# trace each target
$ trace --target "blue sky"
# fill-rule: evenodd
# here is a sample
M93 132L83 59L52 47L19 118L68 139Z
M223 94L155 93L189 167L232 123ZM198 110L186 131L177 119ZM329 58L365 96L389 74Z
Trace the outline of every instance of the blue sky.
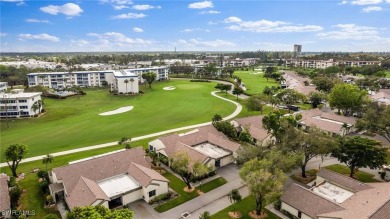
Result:
M77 52L110 51L173 51L175 47L179 51L254 51L258 50L279 51L291 51L294 44L303 44L303 51L366 51L390 51L390 0L352 0L348 1L334 0L270 0L266 1L260 0L243 1L235 0L201 1L173 0L156 1L118 0L38 1L30 0L0 0L1 14L0 43L2 52Z

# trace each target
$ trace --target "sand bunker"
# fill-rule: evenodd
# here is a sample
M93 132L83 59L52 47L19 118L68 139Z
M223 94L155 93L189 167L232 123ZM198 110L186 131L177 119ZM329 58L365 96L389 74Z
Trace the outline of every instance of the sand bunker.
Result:
M248 73L251 74L262 74L264 72L254 72L252 73Z
M125 106L127 107L122 107L115 110L102 113L101 113L98 115L104 116L117 114L127 112L133 109L135 107L131 106Z
M168 86L170 87L164 87L163 90L173 90L177 89L173 86Z

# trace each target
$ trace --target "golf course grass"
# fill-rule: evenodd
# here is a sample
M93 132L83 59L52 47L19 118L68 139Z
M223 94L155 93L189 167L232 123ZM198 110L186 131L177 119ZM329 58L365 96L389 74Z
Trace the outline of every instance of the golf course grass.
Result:
M6 123L2 121L0 138L2 151L11 144L20 143L27 144L29 148L28 157L41 155L109 142L117 141L122 137L134 137L179 127L211 121L212 116L218 113L224 117L232 113L235 109L235 105L215 97L210 94L216 83L194 83L183 80L172 80L161 82L154 82L151 89L146 86L140 86L145 94L136 96L122 96L109 94L107 89L84 89L88 95L61 100L45 98L44 102L47 113L38 118L16 119L10 121L10 128L6 129ZM100 113L112 111L125 106L134 106L132 110L127 112L108 116L99 116ZM162 89L168 86L174 86L176 90L166 91ZM4 161L2 156L0 161Z
M263 77L264 73L259 71L254 71L248 70L250 71L236 71L233 73L241 79L245 86L247 88L246 93L251 94L255 94L262 93L262 92L266 86L279 86L279 84L272 79L269 79L267 83L267 79Z

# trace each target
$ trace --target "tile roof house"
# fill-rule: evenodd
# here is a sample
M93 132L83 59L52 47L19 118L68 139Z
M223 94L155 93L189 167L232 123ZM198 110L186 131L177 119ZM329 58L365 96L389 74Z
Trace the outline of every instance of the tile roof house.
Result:
M52 183L49 187L51 194L55 199L63 198L70 209L80 206L96 205L100 205L111 208L122 206L137 200L143 199L147 202L154 197L168 192L168 180L158 173L150 168L150 163L145 156L145 153L142 147L138 147L131 149L118 151L83 160L73 162L68 165L56 168L50 173L50 179Z
M166 157L171 157L176 153L187 153L191 160L190 165L197 161L210 166L221 167L226 165L232 162L236 152L241 145L232 141L221 132L219 132L213 125L209 125L181 134L171 134L149 142L149 149L156 152L160 155Z
M9 191L8 184L9 178L7 175L1 174L0 177L0 218L7 218L11 215L10 214L6 212L11 210Z
M312 85L311 84L311 79L309 78L305 78L298 75L295 72L291 71L283 71L284 73L283 77L284 79L285 80L281 81L281 87L284 88L293 89L307 96L308 95L312 92L316 90L316 87ZM307 86L306 86L304 81L306 81L310 84Z
M259 146L265 146L273 142L272 136L271 135L267 130L263 128L263 125L262 120L264 116L260 115L261 116L253 116L242 118L235 119L231 121L231 123L236 129L238 133L242 132L244 129L248 129L249 133L251 134L254 143Z
M381 89L376 93L374 94L369 96L372 100L382 104L389 105L390 105L390 89Z
M378 183L364 183L326 169L321 169L317 175L316 183L310 188L305 188L295 183L290 185L286 190L281 198L281 209L299 218L328 219L379 219L389 218L390 212L390 182Z
M355 131L356 118L352 117L347 117L339 115L332 113L324 112L317 108L315 109L307 110L300 113L302 117L299 121L299 125L304 129L308 129L311 127L316 127L326 132L343 136L351 132ZM345 129L344 124L348 124Z

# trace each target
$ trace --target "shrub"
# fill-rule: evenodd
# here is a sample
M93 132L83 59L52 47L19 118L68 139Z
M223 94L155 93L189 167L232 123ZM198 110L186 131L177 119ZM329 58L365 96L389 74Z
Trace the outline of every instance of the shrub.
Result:
M172 195L172 193L170 192L166 193L165 193L157 196L151 200L150 199L149 204L153 204L160 201L169 199Z
M59 217L57 215L53 214L49 214L44 217L41 219L59 219Z
M43 195L49 194L49 185L47 181L42 181L38 183L40 190L41 191Z
M277 200L274 204L275 209L279 210L280 212L281 206L281 201L280 200L281 199Z
M49 181L49 177L48 172L43 170L39 170L37 173L37 174L39 178L43 178L45 181Z
M10 181L8 182L8 186L11 187L13 187L17 185L16 182L16 178L12 176L11 178L10 176Z
M53 199L52 195L48 195L47 194L46 199L47 204L50 204L54 203L54 199Z
M14 210L18 207L20 197L22 193L21 189L16 185L15 187L11 189L9 193L10 197L10 201L11 209Z

